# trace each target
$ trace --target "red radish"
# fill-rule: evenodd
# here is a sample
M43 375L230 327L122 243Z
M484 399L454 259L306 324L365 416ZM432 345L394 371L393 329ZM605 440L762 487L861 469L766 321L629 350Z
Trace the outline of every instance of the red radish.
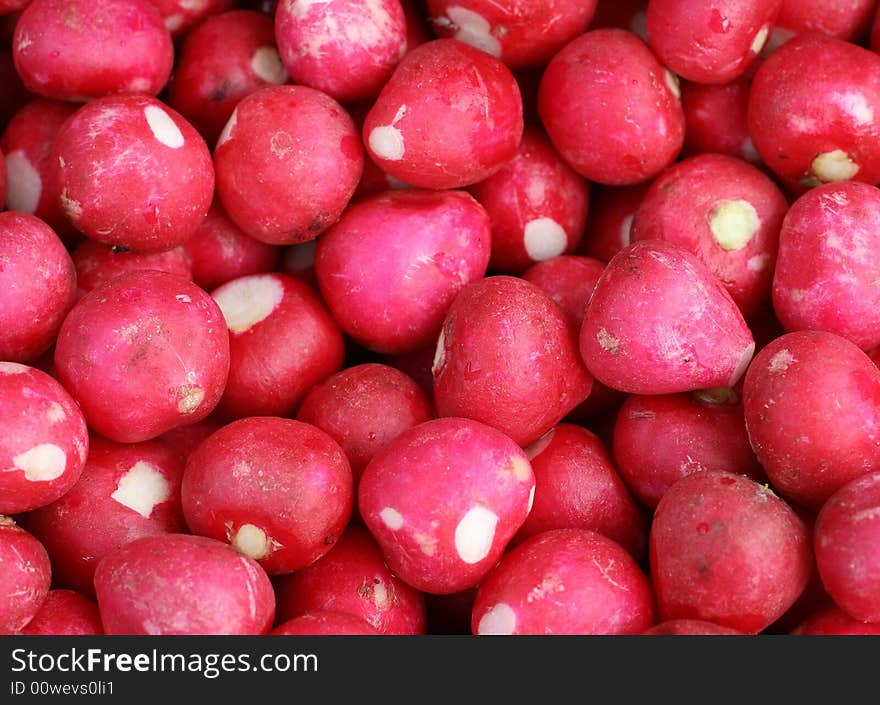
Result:
M782 4L782 0L725 0L721 2L706 0L650 0L647 9L647 35L650 46L670 69L688 80L710 84L724 84L741 76L757 58L767 40Z
M81 635L94 636L103 634L103 629L96 603L83 595L74 591L65 589L54 589L49 591L38 612L18 634L22 635L37 636L77 636Z
M336 440L346 453L356 483L374 455L403 432L433 418L431 403L417 383L405 373L387 365L375 363L366 363L348 367L312 387L297 412L297 420L314 425L326 432Z
M644 557L647 546L647 525L644 516L612 463L611 457L600 439L588 430L572 424L559 424L525 450L534 471L536 484L535 499L528 517L516 536L518 542L545 531L564 528L576 528L592 530L613 540L626 548L638 561Z
M701 471L684 476L664 494L654 514L650 535L651 576L661 620L694 619L708 621L747 633L758 633L771 624L791 606L807 584L811 565L810 537L807 528L790 507L767 487L741 475L720 472Z
M765 163L791 190L800 191L823 183L853 179L873 184L880 181L880 144L875 138L880 128L880 57L864 48L836 39L816 34L806 34L791 39L767 58L755 73L750 91L748 111L748 128L756 149Z
M572 323L579 329L586 313L586 308L593 290L605 267L605 262L592 258L573 255L562 255L547 260L535 263L522 274L522 278L534 284L543 290L559 305Z
M851 480L840 488L824 503L816 521L813 536L817 567L824 587L837 606L851 618L864 622L880 622L880 592L878 539L880 535L880 509L880 472L873 472Z
M257 563L220 542L204 537L181 534L166 534L138 539L102 559L95 574L95 589L102 621L106 634L129 635L230 635L265 634L271 627L274 615L274 596L270 580Z
M0 140L0 147L5 155L8 182L6 205L8 209L33 214L50 226L65 243L75 243L79 235L64 216L60 202L60 188L55 180L54 163L51 158L52 146L64 122L75 110L77 106L70 103L45 99L35 99L30 101L13 115Z
M650 583L635 561L619 544L597 533L581 529L557 529L534 536L505 555L495 569L481 582L473 608L472 629L475 635L535 634L586 635L639 634L654 625L654 610Z
M468 417L495 427L521 445L533 442L557 423L588 396L593 382L578 353L576 330L556 303L538 287L522 279L508 276L492 276L468 285L459 293L449 309L437 346L433 367L435 405L439 416Z
M403 433L374 456L361 478L358 497L359 510L367 527L376 539L391 570L409 585L424 592L447 594L461 591L479 583L501 556L505 548L528 515L535 486L534 475L524 452L503 433L476 421L457 418L444 418L425 422Z
M192 28L204 22L211 15L217 14L229 9L235 5L234 0L174 0L149 0L158 10L163 19L164 24L173 37L177 38L185 34Z
M848 481L880 468L880 374L868 356L852 343L835 334L817 331L803 331L783 335L770 342L756 356L745 377L743 389L745 420L752 446L774 489L790 501L816 509Z
M271 575L301 570L328 552L340 536L350 517L353 500L353 485L350 467L342 449L328 434L308 424L283 418L263 416L243 419L226 425L203 441L189 457L183 479L182 500L186 522L192 532L230 543L237 551L257 561Z
M275 33L281 58L294 83L318 89L340 101L349 102L375 97L387 81L395 67L407 50L407 23L400 0L325 0L319 3L308 0L281 0L275 15Z
M247 234L269 244L292 244L313 239L338 219L354 192L363 168L363 149L354 121L336 101L317 90L303 86L268 86L251 93L238 103L217 142L214 153L218 197L227 214Z
M500 59L513 69L543 65L562 47L586 29L593 17L597 4L597 0L548 0L538 3L513 0L428 0L428 7L433 27L439 36L450 37L463 41Z
M277 51L272 20L257 12L246 10L234 10L209 17L195 27L181 43L177 58L177 65L168 90L168 104L188 120L201 134L209 145L213 147L237 104L244 97L264 86L287 83L288 77Z
M275 269L280 255L280 247L261 242L247 235L228 218L216 201L211 207L206 217L183 247L191 263L193 281L206 291L210 291L234 279L248 275L271 272Z
M594 290L580 333L580 350L590 372L600 381L613 389L635 394L664 394L735 385L751 361L755 343L742 315L725 287L693 254L678 245L658 240L644 240L623 249L609 263Z
M52 377L40 370L13 362L0 362L0 418L4 419L0 435L0 514L16 514L47 505L70 491L82 473L89 447L87 426L82 413L68 392Z
M773 277L773 309L786 330L823 330L841 335L865 350L880 346L880 296L876 291L876 283L880 277L880 243L876 242L876 234L880 221L880 190L872 185L852 181L825 185L812 189L797 199L785 217L779 239L779 257Z
M44 602L49 591L51 576L51 566L45 550L38 540L16 524L12 518L0 515L0 565L4 566L0 574L0 635L10 635L18 632L27 625L39 611Z
M90 427L111 440L129 443L150 439L176 426L201 421L215 408L223 392L229 370L229 337L220 308L209 295L189 281L177 276L157 271L139 271L121 275L99 286L79 300L65 320L58 337L54 357L58 378L80 405Z
M520 92L512 73L502 62L486 53L454 39L437 39L418 46L404 57L384 86L364 122L363 137L370 156L383 171L413 186L432 189L455 188L474 184L490 176L515 156L523 131L523 112Z
M249 416L286 416L292 414L309 389L340 369L343 363L344 351L342 335L314 288L292 277L276 273L244 276L230 281L213 291L212 296L222 312L229 330L230 352L230 368L224 391L217 410L227 420Z
M747 113L749 94L751 84L748 79L742 78L720 85L708 85L690 82L682 82L682 103L686 124L684 153L690 155L705 153L725 154L757 165L761 161L748 132Z
M140 252L156 252L170 249L185 242L195 231L208 212L214 187L214 175L209 151L202 137L180 115L158 100L146 96L122 95L98 99L82 107L65 122L53 147L57 182L60 186L63 211L72 224L91 239Z
M617 252L631 244L631 228L635 213L650 183L643 183L630 186L599 186L592 189L593 198L585 235L580 248L580 253L607 263Z
M880 623L867 623L852 618L835 605L831 604L817 610L806 618L791 633L797 635L880 635Z
M188 280L193 280L191 261L186 251L180 246L173 249L155 253L136 253L87 239L73 251L72 258L76 271L78 295L82 296L101 284L117 276L131 271L156 270L175 275Z
M742 474L756 481L764 480L764 473L751 447L745 425L743 406L734 389L700 391L690 394L630 396L624 401L616 417L613 434L613 454L618 470L629 488L646 507L653 510L667 490L680 478L700 470L711 470Z
M70 256L59 238L45 223L32 215L10 211L0 213L0 288L3 293L0 303L0 360L27 362L32 361L48 350L57 336L64 319L75 303L76 295L76 271Z
M422 594L399 579L388 568L377 544L366 529L359 527L349 527L328 553L306 568L278 578L275 583L277 621L285 621L317 611L334 611L353 615L363 619L380 634L424 634L426 629L425 600Z
M150 0L32 0L17 21L13 42L13 56L17 70L29 92L50 98L80 102L115 93L139 93L156 96L165 85L171 73L173 58L172 39L158 11Z
M788 207L786 198L775 183L759 169L737 158L718 154L704 154L688 158L673 165L654 181L642 199L632 223L632 240L659 239L678 244L694 253L726 287L746 319L751 319L769 301L780 228Z
M318 610L293 618L275 627L270 634L277 636L320 636L353 635L368 636L381 634L363 619L347 613Z
M684 137L684 115L680 103L677 79L662 65L643 41L630 32L613 28L588 31L568 44L552 58L542 76L538 98L539 114L551 140L564 159L578 172L590 180L609 185L635 184L651 179L674 160L682 146Z
M0 0L0 15L6 16L21 12L29 3L32 0Z
M489 178L471 187L470 191L486 210L492 223L490 268L496 272L520 273L533 263L543 261L575 250L581 241L587 220L589 193L587 182L564 162L541 131L531 128L525 132L516 156Z
M183 531L184 525L180 501L180 486L184 464L167 446L156 440L130 444L118 444L94 435L90 439L88 457L81 475L75 485L57 500L24 516L22 522L44 545L52 560L56 581L86 594L92 594L94 571L100 559L135 539L140 537Z
M719 635L742 635L742 632L706 621L689 619L674 619L659 623L644 632L645 635L667 635L702 636Z
M485 210L468 194L458 191L436 191L415 190L383 192L352 205L339 222L320 238L316 250L315 271L322 294L340 327L359 343L372 350L387 353L409 352L435 341L451 302L464 286L484 276L490 256L490 222Z
M782 6L776 21L777 28L794 34L816 32L857 44L862 44L868 32L869 26L877 5L876 0L850 0L846 3L835 0L782 0Z

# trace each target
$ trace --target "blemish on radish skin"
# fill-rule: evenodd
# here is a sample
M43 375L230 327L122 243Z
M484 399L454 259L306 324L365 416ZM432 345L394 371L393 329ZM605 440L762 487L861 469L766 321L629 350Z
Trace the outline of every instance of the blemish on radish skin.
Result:
M67 460L64 450L55 444L45 443L37 445L26 451L15 456L12 460L14 468L24 472L25 479L32 482L48 482L59 478L65 471Z
M531 603L543 599L549 595L565 591L565 587L555 576L547 576L542 579L541 583L532 588L526 596L526 602Z
M147 122L156 140L168 147L174 149L178 149L184 146L185 142L184 136L169 114L155 105L147 105L144 109L144 114Z
M524 227L524 245L527 255L535 262L543 261L560 255L564 252L568 242L565 230L553 218L543 217L529 221Z
M599 345L607 352L612 355L617 355L622 353L620 340L612 335L604 328L600 328L596 336Z
M66 420L67 416L62 406L56 402L51 402L46 413L47 420L51 423L58 423Z
M38 205L42 192L42 181L39 173L22 150L15 150L6 155L7 181L6 203L7 209L28 213L34 213Z
M681 97L680 82L677 75L668 69L665 69L664 74L664 79L667 86L676 99L680 99Z
M278 279L272 276L257 275L245 277L229 283L214 291L212 296L220 308L227 326L231 333L243 333L269 316L282 301L284 294L284 287Z
M155 506L167 500L170 496L170 485L164 476L153 466L143 461L138 461L119 479L116 490L111 494L111 498L120 504L136 512L146 518L150 517Z
M530 513L533 507L535 497L536 485L532 485L529 495L527 506L527 515Z
M195 412L202 402L205 396L205 391L201 387L189 385L179 387L178 392L179 400L177 406L178 411L182 414L189 415Z
M474 564L482 560L489 554L494 540L495 530L499 518L493 511L481 506L473 506L461 519L455 529L454 539L456 550L460 559L469 564Z
M746 265L748 270L754 272L760 272L768 266L770 259L770 255L766 254L760 254L752 257L747 261Z
M251 59L250 66L254 73L262 80L272 84L282 84L287 81L288 75L277 50L274 46L260 46L256 49Z
M478 625L477 630L478 635L513 635L516 627L516 614L510 606L504 603L498 603L485 612Z
M398 511L390 507L386 507L378 514L383 522L390 530L395 531L399 530L404 525L404 518Z
M438 17L433 20L436 25L453 33L453 38L466 43L497 58L501 57L502 49L501 45L496 37L491 25L483 16L469 9L458 6L453 6L446 9L445 16Z
M0 362L0 374L9 375L15 375L27 373L30 369L29 367L18 363L6 362Z
M785 372L796 360L789 350L784 349L779 351L772 357L768 366L768 371L775 373Z

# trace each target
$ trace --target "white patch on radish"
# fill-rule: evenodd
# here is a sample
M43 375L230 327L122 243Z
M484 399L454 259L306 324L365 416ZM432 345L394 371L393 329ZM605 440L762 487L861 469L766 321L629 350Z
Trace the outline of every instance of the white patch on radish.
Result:
M272 84L282 84L288 79L288 75L277 50L274 46L265 45L257 48L252 56L250 64L252 70L262 80Z
M179 294L175 296L176 301L180 302L181 303L190 303L192 302L191 298L187 295L183 294Z
M785 372L796 360L789 350L784 349L779 351L772 357L768 366L768 371L775 373Z
M631 243L632 229L632 225L634 218L634 214L630 214L621 220L620 235L620 242L622 247L628 247Z
M745 160L752 163L760 161L760 156L758 153L750 136L746 136L744 139L740 149L742 155Z
M43 443L37 445L13 458L13 464L15 469L24 471L25 479L32 482L46 482L55 480L63 474L66 468L67 458L64 450L55 444Z
M388 591L384 584L381 581L373 584L372 593L372 600L375 607L380 610L387 610L392 604Z
M681 99L680 81L677 75L667 68L664 72L664 79L667 86L676 99Z
M533 474L530 463L526 460L519 456L511 456L508 461L507 468L509 472L517 481L522 482L531 481Z
M197 386L187 385L179 388L179 398L177 406L178 412L185 415L189 415L195 412L203 401L205 396L205 390Z
M859 172L859 165L853 162L847 153L839 149L823 153L814 158L811 165L812 173L822 182L832 182L848 180L854 177Z
M415 532L413 538L419 546L422 552L429 557L433 557L435 554L437 549L438 539L434 536L420 532Z
M0 374L9 375L13 375L24 374L30 371L30 367L18 363L8 362L0 362Z
M184 20L184 16L181 14L175 14L169 16L165 18L164 23L167 30L171 33L178 31L183 25Z
M524 451L531 462L533 460L544 451L551 441L555 433L555 428L548 431L533 443L525 448Z
M604 328L600 328L597 334L597 341L602 348L605 351L612 355L616 355L621 353L621 344L620 340L613 336Z
M527 507L527 514L530 513L533 507L535 495L536 487L537 486L533 485L530 490Z
M374 128L370 133L368 141L371 150L380 158L391 161L398 161L402 159L405 153L405 146L402 132L393 125L387 125Z
M297 18L303 16L308 13L312 6L317 5L329 4L333 0L294 0L290 7L290 11L293 17Z
M495 529L499 519L495 513L483 506L473 506L459 522L455 529L454 540L457 553L461 560L468 564L474 564L484 559L491 550L495 534Z
M481 15L469 9L458 6L453 6L446 9L446 17L437 17L434 21L438 26L454 31L453 37L487 53L497 58L501 57L502 49L501 44L493 34L491 24Z
M133 93L143 93L150 92L152 85L150 79L142 77L136 77L138 78L131 79L128 84L128 92Z
M395 531L399 530L404 525L404 518L398 511L390 507L386 507L378 514L384 523L390 530Z
M745 372L750 364L754 354L756 346L755 342L751 342L743 351L740 357L740 359L728 384L729 387L734 387Z
M237 110L233 110L232 114L221 132L215 146L215 150L218 148L232 137L232 133L237 121Z
M754 206L747 200L722 200L714 204L709 214L709 226L715 240L725 251L738 251L747 245L760 228L760 219Z
M445 347L445 328L441 330L438 339L432 366L432 376L436 378L441 373L445 363L446 350Z
M282 301L284 294L284 287L278 279L272 276L258 275L242 278L225 285L213 293L213 298L220 308L229 329L232 333L243 333L268 317Z
M755 255L748 260L746 264L748 270L755 272L761 271L768 266L770 259L770 255L764 254Z
M492 607L483 615L478 624L477 631L477 635L513 635L516 627L516 614L510 606L504 603L498 603Z
M148 124L154 136L159 142L168 147L174 149L180 149L185 143L184 136L169 114L156 105L147 105L144 109L144 114Z
M542 579L540 583L531 589L527 595L526 600L529 603L541 600L552 594L565 591L565 587L555 576L547 576Z
M82 216L83 210L81 204L74 199L70 198L66 188L65 188L60 195L60 202L62 209L67 217L72 221L77 222Z
M68 417L61 405L56 402L51 402L46 413L47 420L51 423L58 423L63 421Z
M251 524L243 524L235 533L230 542L233 547L241 553L255 560L260 560L266 556L271 552L272 542L263 530Z
M544 179L538 176L536 176L530 179L526 187L526 195L529 201L534 205L538 205L543 204L546 196L546 183Z
M869 125L874 122L874 110L867 101L862 93L854 92L847 92L843 93L832 93L829 99L854 118L857 123L861 125Z
M771 26L770 24L762 26L755 36L750 47L750 51L756 55L760 53L766 44L770 34Z
M529 257L535 262L547 260L562 254L569 242L565 231L553 218L543 217L529 221L524 228L524 246Z
M7 185L6 204L8 209L31 214L35 212L42 193L42 181L39 173L22 150L15 150L6 155L6 164L8 181Z
M143 461L138 461L120 478L115 491L111 494L111 498L120 504L136 512L146 518L150 517L155 506L167 500L171 494L170 485L164 476L152 465Z

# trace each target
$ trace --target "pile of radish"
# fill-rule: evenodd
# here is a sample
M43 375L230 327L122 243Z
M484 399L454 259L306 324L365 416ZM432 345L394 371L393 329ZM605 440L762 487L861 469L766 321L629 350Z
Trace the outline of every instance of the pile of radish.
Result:
M0 0L0 634L877 634L880 629L880 11L877 0L545 0Z

